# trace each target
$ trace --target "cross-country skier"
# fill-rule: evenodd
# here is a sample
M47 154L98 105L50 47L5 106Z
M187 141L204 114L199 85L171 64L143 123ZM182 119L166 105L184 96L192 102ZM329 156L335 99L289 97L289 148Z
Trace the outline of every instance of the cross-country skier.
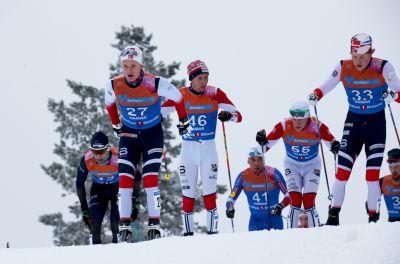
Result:
M118 240L117 235L119 231L119 216L117 200L118 200L118 184L119 180L117 160L118 160L118 148L110 148L108 137L102 132L97 132L92 137L90 144L90 149L86 151L80 162L77 172L76 184L77 192L81 205L83 221L87 225L92 232L92 244L101 244L101 228L103 219L109 203L111 204L111 210L110 217L112 236L112 242L117 244ZM90 204L87 204L85 184L89 172L91 174L92 184L90 194Z
M251 148L248 154L248 161L249 167L240 173L237 178L231 193L226 203L226 214L228 218L234 218L235 210L234 205L242 190L243 190L246 195L250 211L250 219L248 227L249 231L277 229L283 229L283 223L281 214L283 209L290 203L290 199L287 190L285 181L281 173L275 168L268 166L264 166L263 154L260 147ZM284 198L279 202L279 192L283 192Z
M372 39L369 35L363 33L352 36L350 49L351 59L339 61L328 79L308 96L309 103L314 106L341 81L346 91L349 105L349 110L345 121L338 161L338 167L332 193L333 197L326 225L339 225L339 215L345 196L345 187L350 175L355 161L364 144L366 156L366 179L368 187L368 196L367 200L368 208L369 222L378 220L378 212L380 200L379 175L384 153L386 137L385 104L396 100L400 102L398 94L400 90L400 84L393 67L388 61L372 57L375 50L372 47Z
M122 240L133 232L130 227L132 202L131 198L135 172L142 156L143 160L143 183L147 196L147 206L149 218L148 229L148 238L152 239L160 237L160 217L161 199L158 184L158 178L163 148L163 130L161 124L161 97L175 101L179 119L178 129L181 136L191 130L181 95L177 88L164 78L143 71L143 63L142 52L137 46L128 46L121 51L120 58L123 73L107 82L105 93L105 104L114 130L120 138L119 145L118 170L120 178L119 189L120 199L119 203L121 236ZM121 122L118 109L122 118Z
M308 225L308 217L306 213L302 212L299 215L299 224L298 228L306 228L310 227Z
M393 149L388 152L388 159L387 161L389 166L390 174L380 179L380 185L383 196L385 201L389 216L388 221L391 222L395 222L400 221L400 149L396 148L398 149Z
M179 171L183 197L182 208L184 235L193 235L194 228L193 223L193 211L195 203L197 177L199 173L202 183L204 205L207 212L207 230L208 234L213 234L217 232L218 214L216 204L216 196L218 172L218 160L215 142L216 126L218 118L221 122L241 122L242 117L234 105L223 91L219 88L208 86L209 71L204 62L197 60L189 64L187 68L187 72L191 83L189 87L184 87L179 89L183 96L185 103L185 107L188 114L192 131L187 138L183 137L180 159ZM163 104L163 116L178 108L175 101L169 100ZM218 113L219 108L223 110Z
M256 141L263 146L264 151L268 150L282 138L286 149L286 155L284 163L287 184L291 201L291 209L289 217L291 228L298 228L298 216L301 211L302 203L309 220L309 227L319 226L319 219L315 204L315 200L319 186L321 161L319 155L320 137L319 139L318 125L319 127L321 139L330 147L331 151L335 153L339 150L340 144L333 136L330 132L327 126L322 123L317 124L316 117L310 117L309 105L304 101L300 101L293 104L289 111L291 117L279 122L267 137L264 129L259 131L256 136Z

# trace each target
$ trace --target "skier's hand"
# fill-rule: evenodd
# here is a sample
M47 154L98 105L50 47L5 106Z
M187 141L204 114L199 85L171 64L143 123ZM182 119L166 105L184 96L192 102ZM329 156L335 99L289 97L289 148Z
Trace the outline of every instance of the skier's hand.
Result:
M309 94L307 99L309 104L312 106L316 106L319 99L317 94L314 92L313 92Z
M233 205L227 208L226 209L226 217L231 218L231 219L235 217L235 207L234 209Z
M268 143L268 141L266 137L266 132L263 128L262 130L258 131L256 135L256 141L261 145L263 153L264 151L265 153L268 149L267 145Z
M282 213L282 211L284 207L281 203L277 204L273 207L273 208L271 212L273 216L280 216Z
M340 149L340 142L336 140L334 140L331 142L331 146L330 151L335 154L339 154L338 153Z
M225 122L231 120L232 116L232 113L231 113L227 111L222 111L218 114L218 118L221 122Z
M140 205L136 197L132 197L132 206L131 217L131 221L134 222L137 218L139 211Z
M177 126L179 130L179 134L184 137L192 131L192 128L190 126L190 122L187 117L185 117L179 120L179 124Z
M122 125L120 122L120 124L114 125L112 125L114 132L114 134L118 137L120 137Z
M388 91L383 92L381 99L385 101L386 104L389 104L396 100L398 97L398 93L396 93L390 90L386 90Z
M91 223L92 221L89 211L82 211L82 219L86 226L87 227L88 227L90 231L91 228Z

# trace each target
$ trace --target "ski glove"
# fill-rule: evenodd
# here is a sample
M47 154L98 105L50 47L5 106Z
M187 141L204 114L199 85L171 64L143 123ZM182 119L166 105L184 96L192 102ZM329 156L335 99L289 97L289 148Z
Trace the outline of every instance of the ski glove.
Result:
M188 133L189 135L192 130L190 126L190 122L187 117L185 117L179 120L179 124L177 126L179 130L179 134L185 138L185 135L186 137Z
M134 222L137 218L139 211L140 205L136 197L132 197L132 206L131 217L131 221Z
M314 92L313 92L309 94L308 97L308 103L312 106L316 106L319 99L317 94Z
M385 101L386 104L389 104L396 100L398 97L398 93L396 93L390 90L386 90L388 91L383 92L382 97L381 99Z
M268 148L267 147L268 141L266 137L266 132L263 128L262 130L258 131L256 135L256 140L262 147L263 152L266 152Z
M273 208L271 212L273 216L280 216L282 213L282 211L284 207L281 203L277 204L273 207Z
M120 137L122 125L121 123L117 125L112 125L114 132L114 134L118 137Z
M234 218L235 210L233 206L226 209L226 215L227 217L232 219Z
M218 115L218 119L222 122L224 122L229 121L232 117L232 113L231 113L227 111L221 111Z
M89 211L82 211L82 219L86 226L87 227L89 228L90 231L91 226L91 222L92 222Z
M330 151L335 154L339 154L338 153L340 149L340 142L336 140L334 140L333 142L332 140Z

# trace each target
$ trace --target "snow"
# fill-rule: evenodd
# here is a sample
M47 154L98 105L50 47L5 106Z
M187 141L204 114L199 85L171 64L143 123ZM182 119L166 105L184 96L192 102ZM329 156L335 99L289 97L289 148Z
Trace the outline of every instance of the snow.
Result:
M125 262L126 263L169 263L174 264L185 263L189 264L222 263L232 264L237 263L277 263L281 264L310 263L333 263L337 264L350 263L383 263L381 264L399 263L400 251L400 223L381 223L375 224L350 225L337 227L328 226L311 229L290 229L279 231L268 231L222 234L210 236L204 235L196 235L192 237L170 237L157 240L133 244L114 244L91 246L60 247L36 248L0 249L0 264L18 264L22 263L37 264L62 264L81 263L108 264Z

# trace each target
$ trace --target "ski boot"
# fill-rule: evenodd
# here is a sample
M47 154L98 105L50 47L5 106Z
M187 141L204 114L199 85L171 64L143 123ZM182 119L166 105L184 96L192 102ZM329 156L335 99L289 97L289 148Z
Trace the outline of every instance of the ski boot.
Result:
M328 218L326 224L324 225L328 225L337 226L339 225L339 213L341 209L341 208L330 207L328 214Z
M148 232L148 240L151 240L161 238L160 225L159 227L160 220L158 219L149 219Z
M378 222L380 215L379 213L369 213L369 217L368 221L369 223L373 222L374 223Z
M101 244L101 225L99 224L92 224L91 230L92 232L92 243L93 245L97 244Z
M112 243L118 243L119 226L119 224L117 223L111 223L112 239Z
M132 241L132 231L130 223L130 220L123 220L125 221L121 221L119 229L120 229L119 236L119 242L126 242L131 243Z

